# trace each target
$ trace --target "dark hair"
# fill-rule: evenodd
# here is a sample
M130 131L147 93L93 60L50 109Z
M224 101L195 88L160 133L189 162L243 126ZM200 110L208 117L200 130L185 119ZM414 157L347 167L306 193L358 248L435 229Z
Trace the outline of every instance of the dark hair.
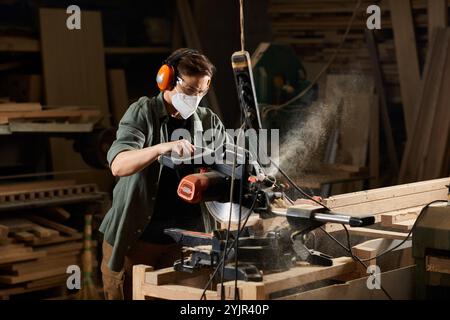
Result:
M207 57L199 52L195 50L186 48L182 48L175 51L168 57L167 61L170 61L179 74L190 76L208 76L212 77L215 71L215 67Z

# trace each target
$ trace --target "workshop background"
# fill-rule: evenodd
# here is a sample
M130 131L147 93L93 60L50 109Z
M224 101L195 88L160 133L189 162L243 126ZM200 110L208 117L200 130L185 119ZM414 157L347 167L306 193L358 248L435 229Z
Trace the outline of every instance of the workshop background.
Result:
M101 297L101 281L98 274L101 243L97 231L99 224L109 205L115 180L105 165L105 155L115 136L115 128L130 103L142 96L152 96L159 93L154 78L161 63L175 49L185 46L200 49L217 67L211 90L204 102L219 114L228 128L238 128L241 116L230 59L233 52L240 50L239 1L200 0L136 1L114 0L64 1L0 0L0 299L72 299ZM245 0L245 48L252 56L256 90L264 126L281 130L281 167L285 168L298 184L317 195L328 196L400 184L449 177L450 170L450 31L447 27L449 0L364 0L355 12L356 0ZM67 265L80 265L87 276L83 279L86 290L66 290ZM66 8L74 3L81 8L81 30L68 30ZM367 30L367 7L374 4L381 7L381 30ZM303 97L281 109L274 107L288 101L309 86L313 86Z

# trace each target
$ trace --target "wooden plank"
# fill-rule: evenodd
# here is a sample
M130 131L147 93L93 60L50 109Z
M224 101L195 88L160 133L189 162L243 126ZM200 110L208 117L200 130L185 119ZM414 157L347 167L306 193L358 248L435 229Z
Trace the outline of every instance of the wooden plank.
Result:
M380 64L378 52L377 47L375 40L373 31L365 30L365 36L370 58L372 63L372 67L374 75L377 95L379 96L380 102L381 117L383 128L387 149L389 160L392 167L393 172L398 172L399 167L399 163L394 141L392 129L390 121L388 104L387 99L387 95L384 83L382 71Z
M349 232L353 235L355 235L374 238L378 238L383 237L381 238L389 239L404 240L408 235L408 233L390 231L374 229L364 228L348 228Z
M81 17L83 28L75 31L66 29L67 14L65 9L40 9L40 26L44 80L47 105L63 105L96 106L104 116L100 124L105 127L110 126L107 87L101 13L97 11L82 10ZM53 170L58 171L64 171L71 170L75 167L82 169L90 169L79 153L75 152L71 142L62 138L51 138ZM113 180L108 170L99 171L80 176L78 180L84 183L98 183L103 190L109 190L112 186Z
M3 239L7 237L9 232L9 230L8 226L7 226L0 224L0 239Z
M10 37L2 36L0 39L0 51L13 52L39 52L39 44L38 40L30 38L20 37Z
M8 275L0 275L0 283L7 284L14 284L21 283L33 280L54 276L67 273L66 272L66 266L62 267L60 267L52 269L40 271L28 274L18 276Z
M81 242L65 242L67 243L54 245L38 248L36 248L35 251L40 252L42 251L47 253L49 255L59 254L63 253L72 252L80 252L83 247L83 243Z
M38 262L38 261L20 265L21 266L14 266L14 271L16 276L21 276L34 273L43 271L44 270L60 268L66 268L71 265L75 265L80 264L81 258L80 256L70 256L68 257L64 257L57 259L49 259L44 262Z
M33 251L35 252L18 253L17 255L5 256L0 257L0 265L2 265L16 262L21 261L31 260L39 258L46 256L46 252L44 251Z
M190 279L194 277L202 276L208 274L207 270L203 271L196 272L195 275L189 273L179 272L174 270L173 267L166 268L145 273L145 282L149 284L156 285L162 285L170 283L176 283L182 281L186 279Z
M397 223L402 222L407 220L416 219L418 215L423 207L424 206L418 206L420 207L415 207L397 211L388 213L385 213L381 215L381 225L384 227L389 227Z
M433 40L433 45L428 55L424 73L423 88L418 102L419 108L414 118L414 131L408 138L405 149L399 176L399 183L403 183L417 181L419 176L420 164L423 159L426 155L426 150L432 130L434 116L436 111L436 105L442 86L442 82L443 72L445 68L445 61L447 57L449 42L448 38L449 34L448 30L438 29Z
M31 191L38 191L43 189L56 188L62 187L71 186L76 184L75 180L48 180L44 181L40 181L23 183L16 183L0 184L0 194L3 194L5 191L8 194L15 193L13 192L19 193Z
M68 220L71 216L70 212L69 212L65 209L61 207L51 207L45 209L47 215L48 215L57 220Z
M372 102L370 110L370 120L371 118L370 127L370 132L369 155L369 170L371 178L370 181L370 189L379 188L380 166L380 110L379 95L375 95Z
M56 230L54 230L47 228L39 226L34 226L31 231L33 233L38 237L41 238L46 238L59 235L59 232Z
M26 287L29 288L38 288L44 286L50 286L65 285L67 280L67 274L63 274L65 275L56 276L37 280L35 280L26 283Z
M32 229L35 224L30 221L31 220L20 218L3 218L1 219L0 220L0 224L8 227L9 228L9 232L14 232L27 231Z
M390 0L389 3L391 11L391 19L393 27L396 54L399 73L401 93L405 118L405 123L407 130L407 134L411 135L414 128L414 115L416 111L416 104L418 88L420 87L420 81L421 77L416 42L411 6L410 0Z
M32 221L44 226L55 229L65 234L71 235L75 235L79 234L79 231L75 229L58 223L37 215L29 215L28 218Z
M111 103L111 111L113 123L117 126L120 120L123 116L128 108L129 104L126 79L124 69L112 69L108 71L109 96Z
M434 33L436 28L446 28L448 25L448 5L446 0L427 0L428 8L428 40L432 39Z
M448 257L428 256L427 254L426 259L426 271L446 274L450 274L450 260Z
M42 48L43 66L46 95L47 105L77 105L81 106L92 105L97 106L102 114L108 114L108 105L102 28L100 12L82 10L83 29L74 32L66 28L67 13L62 9L41 8L39 12L40 16L41 44ZM102 123L106 126L109 122L106 117Z
M146 273L154 270L153 269L153 268L149 266L141 265L134 265L133 268L133 273L132 282L133 287L132 291L133 295L133 300L145 300L145 296L142 290L142 286L146 281Z
M416 221L416 217L412 219L406 220L394 223L390 225L391 228L399 231L406 232L410 231Z
M81 133L92 132L94 128L94 123L44 123L22 122L11 122L9 125L10 132L23 133L77 133Z
M264 288L264 293L267 295L276 292L300 286L320 280L332 278L339 275L350 273L355 270L355 262L350 258L345 257L341 258L333 259L333 266L329 267L315 266L299 266L291 269L285 272L276 273L265 275L263 280ZM251 286L255 284L247 283L247 285Z
M421 193L413 194L397 197L395 197L373 201L336 208L332 211L351 215L360 214L370 214L377 215L388 212L404 209L405 207L412 206L414 207L424 205L435 200L446 200L448 191L444 190L437 190L426 193ZM381 221L381 216L377 216L377 222Z
M162 299L179 300L200 300L204 289L190 287L179 285L169 285L159 286L151 285L143 283L141 289L141 294L135 297L137 300L141 299L146 296L156 298ZM221 298L217 296L217 291L207 290L205 294L206 294L206 300L217 300Z
M35 237L35 235L27 231L20 231L22 232L17 232L13 233L13 237L17 239L18 240L28 242L28 241L32 241Z
M184 37L188 46L188 47L198 49L196 50L202 51L202 47L201 43L195 23L195 22L189 2L181 0L176 0L176 7L178 11L178 16L180 20ZM221 118L222 114L215 90L211 84L207 97L213 111Z
M426 193L441 190L443 193L446 185L450 184L450 178L442 178L444 179L439 179L408 184L389 187L353 193L342 195L334 196L324 200L324 204L331 208L335 208L348 206L363 203L380 200L400 197L415 194ZM412 208L413 206L407 206ZM390 211L396 210L394 209Z
M28 119L26 120L35 119L43 120L54 119L69 119L75 122L92 122L96 123L101 117L101 114L99 110L79 109L78 110L72 109L59 108L57 109L52 109L36 111L20 112L0 112L0 124L4 124L17 120Z
M0 103L0 113L5 112L25 112L38 111L42 110L42 107L40 103Z
M450 133L450 94L448 89L450 86L450 50L447 50L447 56L442 81L441 88L437 102L436 108L431 131L425 150L423 161L420 166L418 178L421 180L438 178L447 175L449 171L442 171L443 168L447 149L450 148L450 143L449 139ZM450 41L450 31L447 29L447 45Z
M388 300L388 297L384 294L382 290L369 290L367 287L368 276L363 278L349 281L343 284L339 284L325 287L300 293L281 298L280 300ZM416 271L415 265L387 272L381 274L381 282L383 286L395 300L411 300L415 298L415 289L413 285Z

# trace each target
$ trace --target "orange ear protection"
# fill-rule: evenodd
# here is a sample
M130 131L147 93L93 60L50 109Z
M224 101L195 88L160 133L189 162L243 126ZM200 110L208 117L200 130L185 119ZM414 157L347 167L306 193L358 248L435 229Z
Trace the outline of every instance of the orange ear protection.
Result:
M186 49L179 52L179 53L171 57L164 61L157 74L156 81L158 86L161 91L171 90L175 87L176 83L177 75L177 70L176 68L179 61L184 57L193 54L199 54L198 50L190 49Z

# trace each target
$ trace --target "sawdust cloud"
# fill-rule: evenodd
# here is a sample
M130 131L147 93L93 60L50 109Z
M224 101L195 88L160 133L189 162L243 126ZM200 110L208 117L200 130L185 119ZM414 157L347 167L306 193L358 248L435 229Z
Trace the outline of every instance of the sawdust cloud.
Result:
M300 111L291 113L289 122L287 125L288 131L281 136L279 158L279 165L290 175L297 177L313 164L323 161L323 154L324 148L332 130L333 122L337 115L337 103L317 101L308 107L299 107Z

